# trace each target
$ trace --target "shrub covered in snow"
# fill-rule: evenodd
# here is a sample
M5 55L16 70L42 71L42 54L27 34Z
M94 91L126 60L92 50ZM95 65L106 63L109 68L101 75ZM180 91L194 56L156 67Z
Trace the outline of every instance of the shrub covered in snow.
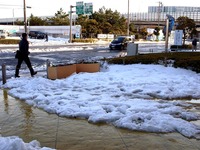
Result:
M139 64L137 63L146 64L159 64L164 63L165 59L167 59L169 64L175 67L181 67L179 68L189 69L195 71L199 73L200 71L200 53L192 52L174 52L172 53L158 53L148 54L144 54L133 56L122 57L114 58L107 59L108 63L113 64ZM172 63L174 64L171 64Z

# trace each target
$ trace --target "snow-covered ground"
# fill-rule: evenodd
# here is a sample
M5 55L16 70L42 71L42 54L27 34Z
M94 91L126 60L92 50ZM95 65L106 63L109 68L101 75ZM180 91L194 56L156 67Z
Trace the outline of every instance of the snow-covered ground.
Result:
M96 73L85 73L75 74L65 79L55 80L51 80L41 77L26 77L9 79L3 87L5 88L9 88L9 94L22 100L35 107L41 108L50 113L54 113L60 116L75 117L84 118L93 123L103 122L112 124L118 127L127 128L133 130L152 132L178 132L188 137L200 138L200 127L189 122L191 121L200 119L199 115L186 110L191 106L185 102L177 101L171 101L166 99L183 99L191 96L194 99L200 99L200 75L188 70L181 69L177 69L170 67L166 67L158 65L139 65L109 65L108 68L103 71Z
M53 80L49 80L42 76L14 78L9 79L5 85L0 84L1 88L9 88L9 94L24 101L30 105L40 108L50 113L54 113L60 116L84 118L93 123L99 123L101 122L111 124L117 127L126 128L131 130L135 130L149 132L160 132L164 133L173 132L178 132L186 137L200 139L200 125L193 122L195 120L200 120L200 116L190 102L200 103L200 74L191 71L178 68L166 67L159 65L143 65L139 64L129 65L112 65L104 64L99 73L84 73L74 74L65 79ZM28 143L24 143L22 139L10 137L0 137L0 150L4 147L20 142L23 146L33 147L32 150L36 149L40 146L34 142ZM186 99L184 101L180 99Z
M20 138L15 136L10 136L12 137L0 137L0 150L53 150L53 149L45 147L41 148L40 144L39 142L35 140L30 142L31 143L26 143L21 139Z
M70 39L64 38L58 38L60 37L55 38L51 36L50 37L49 35L48 40L47 42L46 39L35 39L29 38L28 40L31 46L32 45L57 45L68 44L69 40ZM101 40L94 42L97 44L104 44L109 43L109 42ZM20 37L7 37L7 39L19 39L20 41ZM82 43L74 43L76 44L84 44ZM4 46L2 45L0 45L0 46ZM73 43L69 43L72 44L73 44Z
M76 51L84 50L83 46L78 46L86 43L69 43L68 42L69 39L61 38L54 38L50 36L48 41L47 43L45 39L28 39L30 48L29 51L32 52L44 52L61 51L66 50L66 47L61 46L64 45L69 46L73 46L72 47L68 47L67 51L73 51L78 50ZM9 48L11 47L15 47L19 45L13 44L7 45L3 44L0 44L0 49L0 53L4 53L13 52L13 49ZM108 49L109 42L100 40L96 42L95 42L95 44L99 44L99 48L104 49ZM8 37L8 39L20 39L20 37ZM47 48L44 46L55 46L57 45L59 47L55 47ZM87 50L92 50L93 48L89 46L87 46ZM42 46L44 47L34 48L32 47L35 46ZM91 45L94 44L94 43L87 43L87 45ZM1 47L8 47L6 48L1 49Z
M29 44L40 45L53 45L64 44L68 43L68 40L70 39L62 38L57 37L59 38L54 38L50 36L48 38L48 42L46 42L46 39L33 39L29 38L28 41L31 43ZM22 38L18 37L8 37L5 39L16 39L20 40Z

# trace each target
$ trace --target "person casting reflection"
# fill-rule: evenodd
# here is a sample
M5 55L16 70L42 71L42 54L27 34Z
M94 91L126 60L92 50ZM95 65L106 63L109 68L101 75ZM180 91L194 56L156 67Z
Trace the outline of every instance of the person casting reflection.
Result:
M27 34L25 33L22 34L22 39L19 44L19 55L17 59L18 59L18 62L16 68L15 75L16 79L17 77L21 77L19 75L19 70L21 67L22 62L24 61L28 67L30 71L30 73L32 77L36 74L38 73L34 71L31 64L30 60L28 56L30 54L29 49L29 43L27 39Z

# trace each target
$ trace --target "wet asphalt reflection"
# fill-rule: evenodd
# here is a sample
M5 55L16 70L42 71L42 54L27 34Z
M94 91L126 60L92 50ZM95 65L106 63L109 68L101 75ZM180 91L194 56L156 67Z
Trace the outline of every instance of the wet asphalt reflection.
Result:
M116 128L111 125L105 124L89 124L86 120L76 119L71 119L60 117L54 114L49 114L37 108L28 105L22 101L9 96L6 90L0 90L0 133L3 137L10 136L18 136L24 140L25 142L29 142L33 140L38 140L41 144L42 147L47 146L45 147L55 148L59 150L103 150L147 150L178 150L182 149L187 150L200 150L200 141L193 139L188 139L177 133L162 134L156 133L150 133L138 132Z

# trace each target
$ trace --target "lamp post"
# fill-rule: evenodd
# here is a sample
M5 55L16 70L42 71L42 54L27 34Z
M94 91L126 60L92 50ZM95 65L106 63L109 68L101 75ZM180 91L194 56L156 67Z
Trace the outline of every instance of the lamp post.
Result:
M30 19L25 18L27 19L26 20L27 24L25 24L29 26L29 30L27 27L27 32L30 31ZM27 6L25 7L31 9L33 7Z
M69 39L70 37L69 42L72 43L72 13L75 11L72 11L72 8L76 6L74 6L70 5L70 26Z
M13 26L14 24L14 8L12 9L13 17Z
M160 25L161 14L162 10L161 10L163 6L163 3L159 1L158 4L159 2L158 11L158 28Z
M167 18L166 21L166 31L165 35L166 33L165 38L165 51L167 54L168 50L168 46L169 34L169 18Z
M129 0L128 1L128 8L127 21L127 36L129 36L129 26L130 22L129 9Z

